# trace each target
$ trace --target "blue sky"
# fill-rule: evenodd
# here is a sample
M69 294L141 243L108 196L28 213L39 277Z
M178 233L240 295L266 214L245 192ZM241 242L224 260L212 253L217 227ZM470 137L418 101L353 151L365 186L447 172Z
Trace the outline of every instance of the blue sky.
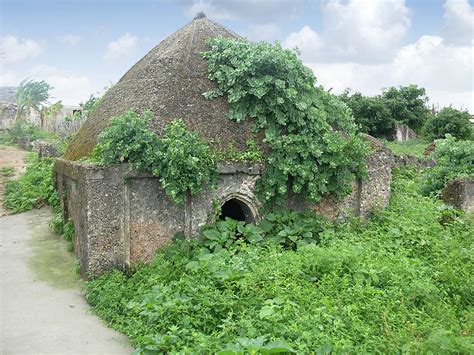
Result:
M152 0L87 0L67 1L1 0L1 58L0 85L16 85L26 77L47 80L55 87L52 100L61 100L67 104L75 104L120 78L131 66L164 38L190 21L197 11L203 10L208 17L253 40L279 41L288 48L298 47L302 53L302 60L313 69L320 83L338 93L347 87L368 94L378 94L383 87L413 83L425 87L434 104L447 105L473 110L473 37L474 9L473 2L468 0L302 0L180 0L174 1Z

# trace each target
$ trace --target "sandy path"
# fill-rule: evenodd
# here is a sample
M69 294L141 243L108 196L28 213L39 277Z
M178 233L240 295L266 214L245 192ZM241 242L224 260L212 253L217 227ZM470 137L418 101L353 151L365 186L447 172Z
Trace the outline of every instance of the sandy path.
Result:
M49 230L48 223L52 216L52 212L48 207L15 215L0 217L0 273L1 281L0 308L0 326L1 330L0 347L0 354L129 354L132 350L125 336L106 327L100 319L90 313L90 309L81 294L79 277L75 272L75 257L66 251L66 241Z

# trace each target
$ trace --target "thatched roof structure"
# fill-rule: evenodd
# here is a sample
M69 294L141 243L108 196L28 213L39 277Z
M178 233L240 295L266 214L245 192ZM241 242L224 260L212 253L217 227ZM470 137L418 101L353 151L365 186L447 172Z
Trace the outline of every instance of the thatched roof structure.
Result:
M108 126L111 117L119 115L130 109L140 113L148 109L152 111L153 117L150 126L157 134L161 134L165 125L172 119L182 118L189 128L198 131L204 139L213 140L219 149L226 149L230 143L239 149L244 149L246 140L252 137L250 122L236 123L227 118L228 106L224 98L208 100L203 97L203 93L215 87L208 78L207 63L201 56L201 52L209 49L208 41L213 38L222 37L238 38L237 35L224 27L209 20L201 13L196 16L194 20L165 39L130 69L105 95L102 101L83 125L68 147L65 158L71 160L76 160L89 155L96 144L98 135Z

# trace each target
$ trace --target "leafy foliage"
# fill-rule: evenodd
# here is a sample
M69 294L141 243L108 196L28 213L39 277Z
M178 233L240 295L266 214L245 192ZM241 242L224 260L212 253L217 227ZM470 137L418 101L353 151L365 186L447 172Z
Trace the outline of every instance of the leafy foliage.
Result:
M474 146L472 141L457 140L448 134L445 139L436 141L436 147L433 156L437 163L436 166L427 170L422 189L425 194L438 194L447 182L455 178L466 176L474 177Z
M0 168L0 176L6 178L13 176L15 174L15 170L14 167L8 166L3 166L1 167Z
M390 138L393 134L395 120L393 119L392 114L384 99L380 96L372 96L374 97L365 96L358 92L354 93L351 96L348 90L345 90L339 97L352 111L355 121L359 126L361 131L376 137L383 137Z
M194 195L202 191L203 185L207 183L214 184L217 178L216 162L209 143L201 140L197 133L189 131L183 121L175 120L166 126L164 134L159 137L147 127L151 116L151 112L146 112L142 115L129 111L121 116L113 118L109 127L99 135L99 144L95 147L92 158L105 165L124 162L128 162L133 169L149 172L158 177L167 195L177 203L183 203L188 193Z
M392 119L406 125L418 132L420 131L430 114L430 112L426 105L428 98L424 88L420 88L415 85L401 86L399 88L391 87L385 90L382 95L382 98L391 112Z
M58 142L59 140L57 135L53 133L43 130L37 126L24 120L19 120L14 122L12 126L6 131L2 131L3 134L0 137L0 144L8 144L6 145L18 144L22 142L26 143L30 143L38 139L42 139L54 142Z
M14 213L18 213L40 207L46 204L55 206L59 206L58 193L54 190L52 176L53 159L47 158L40 160L37 156L32 154L28 158L28 160L25 173L16 180L6 181L3 201L4 207L10 210Z
M470 139L472 132L470 121L470 114L466 111L457 110L451 107L445 107L440 112L435 115L433 115L429 118L424 127L424 133L426 137L432 141L433 139L444 138L446 134L450 134L456 138L461 139Z
M236 243L211 252L198 241L178 241L158 252L152 264L138 267L129 275L114 271L86 284L86 297L95 312L115 328L126 333L138 349L136 353L187 353L204 354L213 353L230 354L284 352L313 353L469 353L472 348L472 304L473 246L474 224L463 217L457 216L439 223L446 214L444 206L431 198L424 197L418 192L419 178L415 172L407 171L396 174L392 187L393 193L390 208L376 213L370 222L362 223L357 219L325 228L318 236L319 244L314 243L292 250L273 243ZM287 227L289 216L281 216L280 222L274 223L275 231Z
M229 161L240 162L244 161L247 162L263 162L263 153L262 151L255 141L251 140L246 141L247 150L243 151L238 150L233 144L229 144L226 150L222 151L215 151L216 160L220 161L231 162Z
M363 171L363 158L366 150L362 140L356 135L356 127L346 106L340 101L321 87L315 87L315 78L311 70L303 65L294 52L284 49L278 44L252 43L245 40L215 39L211 41L211 50L202 54L208 63L209 78L217 83L217 89L204 94L210 99L225 95L230 105L229 118L238 122L250 118L254 120L254 129L265 131L265 142L270 150L265 171L259 183L259 188L264 201L273 201L285 195L289 189L314 201L319 201L323 195L332 193L341 196L350 192L351 182L356 175L361 175Z
M24 79L20 84L17 89L16 98L17 109L15 119L16 120L23 117L27 110L33 109L39 112L41 105L47 101L49 97L49 92L52 88L49 84L44 81L36 81L29 79Z
M49 224L53 231L64 236L66 240L70 242L70 247L72 250L72 240L74 233L74 225L72 220L63 221L61 210L59 194L54 188L53 179L53 172L54 158L45 158L39 159L37 154L30 154L27 159L26 171L16 180L8 180L5 184L3 203L4 207L14 213L18 213L41 207L48 204L53 210L55 215Z
M254 245L268 243L272 243L280 245L286 249L296 250L299 247L312 243L319 243L319 234L330 224L326 219L311 212L302 213L285 209L280 211L270 213L262 220L258 226L227 218L210 225L204 226L202 232L202 245L214 253L224 248L228 249L242 243L246 243Z
M160 176L160 181L167 194L177 203L183 203L187 193L195 195L202 191L204 184L210 182L213 187L217 179L217 173L216 162L212 153L209 143L200 139L196 132L189 131L183 121L177 120L168 124L162 137L158 141L158 148L156 156L151 172L156 176Z

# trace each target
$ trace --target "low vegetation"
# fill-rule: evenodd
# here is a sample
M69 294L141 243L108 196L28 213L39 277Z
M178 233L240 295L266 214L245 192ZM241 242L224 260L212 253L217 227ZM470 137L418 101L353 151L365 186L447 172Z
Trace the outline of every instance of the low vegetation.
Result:
M12 213L18 213L41 207L48 205L53 209L55 215L50 224L51 228L59 234L64 235L65 239L71 242L70 247L72 249L72 239L74 232L74 226L72 220L63 221L59 196L54 187L53 180L53 172L54 158L48 158L39 159L37 154L31 153L27 159L26 170L18 179L6 181L4 190L3 201L3 206Z
M424 194L438 194L448 181L456 178L469 176L474 178L474 145L472 141L460 140L448 135L446 139L436 141L436 148L433 155L433 159L437 162L436 166L427 170L421 187Z
M472 349L472 305L473 245L474 225L436 200L421 195L418 188L420 178L413 170L396 174L390 208L374 213L371 221L366 223L356 219L337 225L306 215L284 212L275 214L258 227L227 220L205 228L202 241L178 240L158 253L151 265L136 267L129 275L114 271L86 284L86 297L95 312L113 327L127 334L140 353L210 353L231 354L284 352L357 353L377 352L388 353L408 352L421 353L469 353Z
M420 158L424 158L424 153L426 149L430 143L424 139L418 138L419 139L414 139L403 142L383 140L383 143L390 149L391 149L394 154L399 156L408 155L412 155Z

